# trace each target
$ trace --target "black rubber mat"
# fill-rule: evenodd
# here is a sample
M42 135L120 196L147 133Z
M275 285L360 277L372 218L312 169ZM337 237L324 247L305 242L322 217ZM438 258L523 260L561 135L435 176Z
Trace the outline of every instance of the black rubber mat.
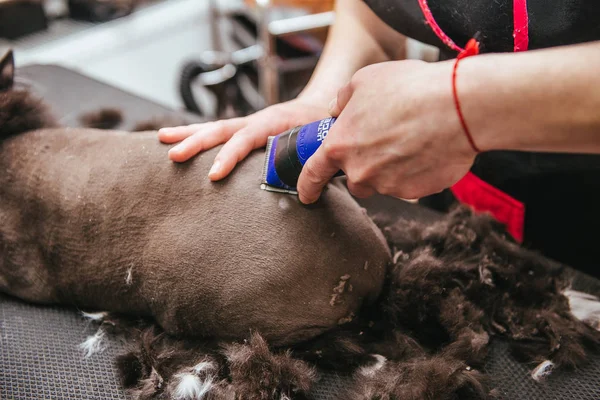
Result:
M84 353L78 346L90 335L95 334L95 326L90 324L74 311L52 307L35 307L7 297L0 297L0 399L28 400L33 399L95 399L116 400L127 399L119 387L113 360L122 348L121 344L116 340L106 337L106 350L86 359Z

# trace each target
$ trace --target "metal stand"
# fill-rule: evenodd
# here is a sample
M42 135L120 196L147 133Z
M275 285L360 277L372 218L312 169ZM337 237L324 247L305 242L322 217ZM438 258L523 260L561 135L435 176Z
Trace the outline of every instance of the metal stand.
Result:
M312 70L316 64L322 47L309 43L310 52L305 49L295 52L285 40L287 35L298 35L316 29L330 26L335 18L334 11L309 15L299 10L273 7L271 0L257 0L255 8L251 9L247 7L224 14L218 10L217 0L210 0L211 26L213 49L202 54L199 60L190 61L184 68L180 84L180 92L188 110L201 114L207 114L198 104L194 96L195 89L206 88L216 96L218 105L214 117L220 118L234 107L235 114L255 112L260 109L287 99L286 93L287 89L282 79L282 74L291 74ZM231 26L231 38L240 49L229 52L225 51L219 27L219 19L227 19Z

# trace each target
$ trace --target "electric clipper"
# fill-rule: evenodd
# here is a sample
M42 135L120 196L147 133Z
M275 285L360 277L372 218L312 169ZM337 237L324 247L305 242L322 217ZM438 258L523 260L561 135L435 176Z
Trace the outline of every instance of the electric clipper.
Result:
M276 136L272 136L268 138L261 185L261 189L280 193L297 194L296 185L304 164L318 149L327 135L336 118L331 117L302 126L298 126ZM343 175L341 171L336 176Z

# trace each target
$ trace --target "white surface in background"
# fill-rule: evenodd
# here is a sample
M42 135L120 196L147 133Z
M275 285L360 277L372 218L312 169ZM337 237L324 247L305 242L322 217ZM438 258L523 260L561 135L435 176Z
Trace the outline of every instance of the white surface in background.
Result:
M182 66L185 61L198 58L203 51L211 49L209 0L167 0L138 11L130 16L88 28L61 38L48 41L40 41L33 46L15 44L15 55L17 66L32 64L56 64L64 66L123 89L171 108L183 108L177 87ZM436 50L410 39L407 51L408 57L430 60L436 57ZM234 7L242 0L214 0L223 8Z
M130 16L96 26L54 41L30 48L15 48L15 57L18 66L33 64L56 64L64 66L172 108L182 107L177 87L179 75L183 63L189 59L197 58L205 50L211 49L208 0L169 0L136 12Z

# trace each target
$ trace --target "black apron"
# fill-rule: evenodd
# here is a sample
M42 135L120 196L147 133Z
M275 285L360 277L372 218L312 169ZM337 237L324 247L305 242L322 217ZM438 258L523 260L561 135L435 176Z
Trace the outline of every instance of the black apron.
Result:
M459 199L469 204L485 202L492 209L501 208L500 212L509 215L508 220L515 222L510 232L527 247L538 250L551 258L600 277L600 243L595 242L600 238L595 227L600 224L600 156L506 151L479 153L468 176L458 185L439 194L420 199L420 203L444 212ZM513 26L513 0L428 0L428 6L436 22L446 35L461 48L478 31L483 52L510 52L514 51ZM529 50L600 40L600 0L527 0L527 6ZM457 53L444 44L427 24L418 0L365 0L371 9L391 27L407 36L440 48L442 60L453 58ZM479 196L474 188L479 188L484 195Z

